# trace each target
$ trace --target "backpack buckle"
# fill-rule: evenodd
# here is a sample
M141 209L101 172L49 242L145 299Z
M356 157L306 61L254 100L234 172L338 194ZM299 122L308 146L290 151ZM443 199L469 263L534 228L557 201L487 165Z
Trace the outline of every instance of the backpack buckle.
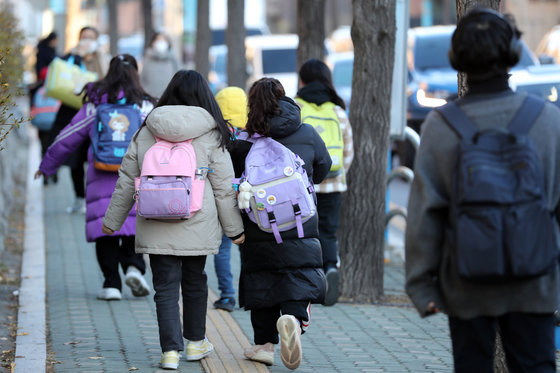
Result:
M297 215L301 215L302 213L302 212L298 203L297 202L293 204L294 213L297 217Z
M276 219L274 213L272 211L268 211L267 213L270 225L271 224L272 224L276 223Z

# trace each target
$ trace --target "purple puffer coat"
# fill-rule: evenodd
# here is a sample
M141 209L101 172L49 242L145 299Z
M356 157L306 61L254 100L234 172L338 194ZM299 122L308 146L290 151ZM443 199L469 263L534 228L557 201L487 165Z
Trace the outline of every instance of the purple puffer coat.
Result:
M79 147L91 134L91 130L96 120L96 105L106 102L105 98L97 103L89 103L84 105L65 128L61 131L47 151L43 158L39 169L46 176L54 174L67 157ZM102 220L109 205L118 177L118 173L97 170L93 165L93 154L90 146L88 153L88 166L86 182L86 238L88 242L93 242L98 238L103 237L102 228ZM132 209L121 230L116 232L116 236L135 236L135 209ZM145 101L141 109L143 120L154 107L150 102Z

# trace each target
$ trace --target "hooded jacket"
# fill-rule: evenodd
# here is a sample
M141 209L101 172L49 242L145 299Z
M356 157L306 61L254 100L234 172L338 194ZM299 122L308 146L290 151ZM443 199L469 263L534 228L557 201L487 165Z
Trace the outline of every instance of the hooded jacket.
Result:
M205 109L199 107L183 106L163 106L155 109L147 118L146 125L141 128L131 143L122 163L119 173L119 178L103 223L108 227L116 231L120 228L134 204L134 179L140 175L145 153L156 141L154 135L166 141L177 142L193 139L192 144L196 155L197 167L207 167L213 170L207 177L205 185L202 209L186 221L172 222L150 220L137 216L136 252L141 253L182 256L192 256L216 254L221 242L223 232L229 237L237 237L243 233L243 225L237 204L235 192L232 186L233 170L231 159L227 151L220 146L220 137L215 120Z
M248 113L247 96L242 88L231 86L233 87L227 87L219 91L216 95L216 100L222 112L224 119L228 120L231 125L238 129L244 129L247 122Z
M322 262L322 252L318 236L318 219L316 215L303 224L305 238L298 238L296 228L289 231L281 232L283 243L277 244L273 234L262 231L243 213L243 220L245 227L246 242L240 246L242 264L239 295L240 305L248 309L255 309L269 307L287 301L307 301L315 303L323 303L326 288ZM328 173L331 165L331 159L323 141L311 125L301 123L299 107L290 98L283 98L279 104L281 113L271 119L269 136L284 145L302 158L305 163L304 167L310 180L316 184L320 183ZM245 167L245 159L253 143L242 140L236 140L231 151L236 177L240 177Z
M68 125L61 130L54 142L48 149L42 160L39 170L46 176L53 175L63 162L85 144L89 144L92 128L96 121L97 105L107 102L105 96L98 102L85 104L72 119ZM90 146L87 154L88 164L86 183L86 238L88 242L93 242L98 238L104 236L102 232L102 220L106 210L117 181L118 176L117 172L107 172L98 170L93 166L94 160ZM123 219L123 223L119 227L115 235L128 236L135 236L135 225L134 221L135 211L130 211ZM149 102L145 101L141 109L143 119L154 106Z

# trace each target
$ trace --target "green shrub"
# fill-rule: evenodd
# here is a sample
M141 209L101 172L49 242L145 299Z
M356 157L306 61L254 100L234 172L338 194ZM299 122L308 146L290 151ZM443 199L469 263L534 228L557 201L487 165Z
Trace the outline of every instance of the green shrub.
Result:
M23 95L20 87L23 71L22 49L23 49L24 38L23 34L19 29L17 20L8 4L0 4L0 23L2 26L0 29L0 150L2 150L2 141L5 140L11 130L26 120L15 114L14 108L16 104L15 100L17 96Z

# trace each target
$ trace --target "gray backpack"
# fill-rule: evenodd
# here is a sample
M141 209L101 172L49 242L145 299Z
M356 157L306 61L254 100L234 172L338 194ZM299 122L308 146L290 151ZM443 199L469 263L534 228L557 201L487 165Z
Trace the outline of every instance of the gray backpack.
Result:
M451 232L450 238L460 277L467 280L496 282L535 277L545 274L557 263L558 251L558 225L554 213L548 210L544 184L544 174L541 168L541 161L527 133L544 107L544 101L533 96L528 96L505 131L480 131L454 101L450 102L437 110L461 140L458 149L450 211Z

